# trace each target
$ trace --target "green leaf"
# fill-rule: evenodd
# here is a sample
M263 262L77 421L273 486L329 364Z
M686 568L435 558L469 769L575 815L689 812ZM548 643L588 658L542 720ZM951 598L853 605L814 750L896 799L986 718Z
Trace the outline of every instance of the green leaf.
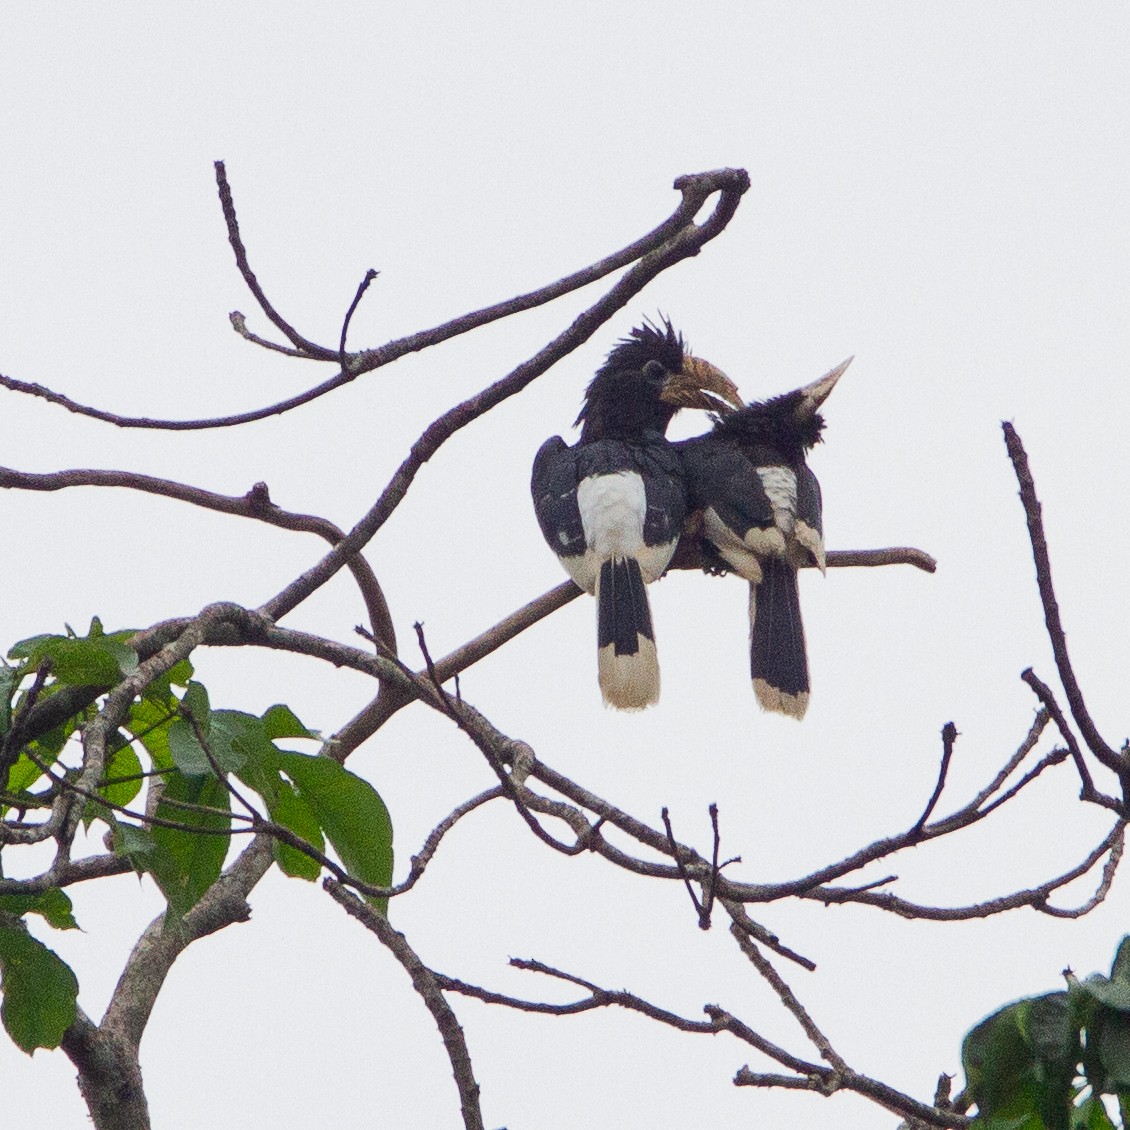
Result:
M168 732L169 751L173 761L180 772L189 776L211 774L214 770L197 734L206 742L219 764L223 765L220 755L213 747L211 733L213 715L210 708L207 690L202 684L191 680L179 705L180 712L190 717L180 717L171 723Z
M1024 1033L1022 1025L1026 1000L1004 1007L980 1023L967 1035L963 1043L963 1063L969 1090L977 1107L979 1116L995 1128L997 1121L1020 1120L1017 1125L1027 1128L1028 1120L1035 1119L1032 1130L1041 1130L1039 1112L1039 1089L1037 1081L1037 1058Z
M270 765L276 764L277 751L267 734L263 720L253 715L233 710L217 710L212 713L211 734L211 743L214 755L223 768L230 772L239 772L249 761Z
M0 662L0 736L8 734L11 723L11 702L22 676L20 670Z
M184 659L179 661L168 670L151 681L142 692L144 698L163 703L167 703L174 699L171 687L175 686L187 688L193 675L193 668L190 660Z
M1020 1002L1020 1020L1022 1031L1041 1060L1075 1064L1079 1047L1077 1036L1071 1028L1068 992L1058 991Z
M352 876L375 885L387 886L391 884L393 865L392 825L386 806L374 788L330 758L281 751L278 755L280 768L288 776L318 822L342 863ZM367 898L381 913L387 913L387 899Z
M119 638L123 633L108 636L101 634L85 638L51 635L37 636L14 645L8 653L10 658L23 660L26 669L35 669L46 659L51 660L51 672L58 683L75 686L112 686L137 668L138 658L136 652Z
M83 719L83 713L78 713L39 737L27 746L35 755L37 759L48 767L52 765ZM28 789L43 776L44 772L25 752L21 753L9 770L6 791L17 794ZM50 697L53 690L58 689L58 684L47 686L40 700Z
M1072 1011L1068 991L1057 991L1021 1002L1019 1012L1020 1027L1034 1054L1038 1107L1046 1130L1070 1130L1073 1104L1077 1093L1074 1084L1081 1051L1079 1033L1072 1023Z
M1120 943L1112 967L1111 980L1124 984L1130 984L1130 935L1126 935Z
M309 806L288 781L280 780L270 799L266 798L271 819L297 835L319 851L324 849L324 841L320 825ZM316 881L321 871L321 864L310 856L276 838L273 847L274 856L281 870L288 876Z
M230 841L230 802L226 784L212 776L187 776L177 771L166 775L163 793L155 816L184 825L184 829L155 826L150 833L156 850L137 857L143 868L153 876L169 904L170 913L178 917L190 910L220 875ZM169 801L178 801L219 810L215 812L200 812L176 806Z
M264 714L262 719L267 737L273 741L282 738L304 738L315 739L318 735L304 726L291 709L284 704L276 704L268 709Z
M17 793L25 791L45 774L43 770L25 754L21 754L9 770L6 792Z
M18 917L28 913L39 914L52 927L63 930L77 929L78 925L73 916L71 899L60 888L50 888L44 892L33 895L0 895L0 910L6 911Z
M978 1130L1047 1130L1037 1113L1030 1112L1013 1117L1001 1115L985 1119L979 1117L974 1120L972 1124Z
M180 773L190 776L214 775L211 764L204 749L200 744L191 723L183 718L177 718L170 725L167 732L167 743L172 762Z
M9 926L0 921L0 990L3 994L0 1016L9 1035L19 1048L30 1055L37 1048L58 1048L66 1029L76 1020L78 983L73 972L56 954L30 935L21 924Z
M172 768L174 764L169 747L169 729L177 717L178 703L175 699L171 702L157 702L147 698L131 704L128 728L135 739L140 741L151 757L154 769L163 770Z
M269 765L276 763L277 751L267 736L263 720L247 713L230 710L218 710L211 713L205 739L216 764L225 772L239 773L249 760ZM191 723L184 719L179 719L169 728L169 748L176 766L183 774L196 775L214 772L211 762L198 740Z
M142 767L136 752L130 744L125 744L116 750L110 757L105 773L106 783L99 787L98 793L112 803L121 806L127 806L141 791L143 782L141 777Z
M203 685L195 681L190 681L181 702L182 708L189 713L196 720L205 736L208 736L211 711L207 690Z
M1109 1008L1130 1013L1130 982L1121 979L1111 980L1100 974L1092 974L1079 983L1080 989L1092 996L1101 1004Z
M32 747L42 760L53 761L86 717L86 711L82 710L72 715L53 729L41 735L32 743ZM40 696L41 702L64 689L61 684L49 684Z
M1099 1058L1106 1076L1103 1090L1108 1091L1121 1091L1130 1090L1130 1025L1122 1012L1105 1009L1098 1030L1098 1046Z
M117 820L114 826L113 847L115 854L129 858L132 866L139 874L145 871L144 861L140 857L157 850L157 846L150 832L142 827Z

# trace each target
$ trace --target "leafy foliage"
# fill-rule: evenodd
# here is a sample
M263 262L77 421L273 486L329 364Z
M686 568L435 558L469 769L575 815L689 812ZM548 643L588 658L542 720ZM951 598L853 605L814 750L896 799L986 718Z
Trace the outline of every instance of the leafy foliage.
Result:
M157 884L174 919L189 913L221 875L235 829L275 830L274 853L281 870L291 876L316 881L327 841L351 875L372 885L389 886L393 868L392 827L388 812L376 789L329 758L282 749L277 741L317 738L286 705L274 705L261 716L231 709L213 709L207 689L194 679L191 665L184 660L148 683L135 701L107 753L105 773L95 790L74 795L87 827L99 820L110 826L110 848ZM14 645L0 669L0 814L45 809L79 772L67 767L65 751L104 694L139 666L129 630L107 634L96 618L86 635L40 635ZM76 1014L77 980L65 962L28 932L24 918L34 914L55 929L76 929L68 896L53 887L39 894L0 896L0 970L3 998L0 1016L11 1038L25 1051L56 1047ZM21 717L34 705L76 686L100 692L54 728L24 743L20 741ZM256 794L263 805L243 801L245 788ZM388 900L374 897L369 901L386 913ZM145 789L144 804L133 806Z
M37 1048L58 1048L67 1027L76 1019L78 983L73 972L55 953L29 934L21 921L0 916L0 987L3 993L0 1017L14 1043L29 1055Z
M973 1125L989 1130L1114 1130L1115 1126L1101 1096L1115 1096L1124 1126L1130 1106L1130 935L1119 946L1109 978L1095 973L1081 982L1068 972L1068 989L1021 1000L999 1010L977 1025L964 1039L963 1058L968 1097L978 1110Z

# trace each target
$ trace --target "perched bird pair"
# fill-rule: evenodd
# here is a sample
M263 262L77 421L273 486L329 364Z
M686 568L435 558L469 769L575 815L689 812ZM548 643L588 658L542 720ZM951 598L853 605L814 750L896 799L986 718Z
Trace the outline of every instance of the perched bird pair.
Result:
M692 355L669 322L640 326L614 348L590 384L577 423L584 423L579 441L571 448L557 435L544 443L535 458L531 486L538 520L546 540L578 586L598 598L598 679L606 703L622 709L641 709L659 699L659 669L646 586L664 574L682 538L685 551L711 573L735 572L750 582L751 668L756 697L764 708L802 717L808 702L809 684L795 573L802 564L824 565L819 484L805 463L805 453L819 440L823 422L818 411L848 362L804 389L745 407L733 383L713 365ZM675 444L664 437L674 413L684 407L716 412L712 432Z

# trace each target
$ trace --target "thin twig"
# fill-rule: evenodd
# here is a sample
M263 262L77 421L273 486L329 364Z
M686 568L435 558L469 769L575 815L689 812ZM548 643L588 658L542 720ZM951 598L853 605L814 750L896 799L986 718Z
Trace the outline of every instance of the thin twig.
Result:
M954 746L958 733L955 724L951 721L943 726L941 733L943 745L943 749L936 786L922 814L912 827L911 835L920 835L943 792Z
M815 1023L788 985L740 925L734 922L731 926L731 933L744 953L760 974L771 986L784 1006L795 1018L810 1041L829 1065L837 1072L845 1072L849 1070L845 1062L832 1046L828 1039Z
M542 974L583 988L589 995L586 999L562 1004L532 1001L501 994L445 975L435 974L443 989L473 997L486 1003L500 1005L520 1011L562 1016L574 1015L595 1009L613 1006L636 1012L684 1032L712 1034L719 1030L713 1023L682 1017L627 991L605 989L585 979L532 959L511 958L509 964L514 968Z
M745 173L731 171L727 176L710 179L711 193L718 192L720 197L711 216L700 225L688 224L676 236L642 258L560 335L501 379L444 413L425 429L376 502L343 541L314 566L294 580L263 606L263 611L277 621L329 580L351 555L366 545L401 503L420 470L455 433L528 386L561 359L583 344L634 296L663 271L699 251L727 225L750 181Z
M277 343L261 337L247 328L245 316L239 310L234 310L229 313L229 319L234 330L244 339L265 349L277 352L294 359L315 360L310 354Z
M811 1091L828 1097L842 1090L847 1090L867 1098L897 1115L913 1120L915 1124L957 1130L974 1125L971 1120L959 1114L922 1103L886 1084L854 1071L837 1072L829 1068L821 1068L814 1073L798 1076L753 1072L746 1066L735 1074L734 1085L764 1088L780 1088Z
M815 971L817 967L815 962L783 945L778 936L750 917L745 907L742 903L729 899L719 898L732 920L732 923L748 933L752 938L779 955L801 966L810 972Z
M1030 667L1021 673L1021 679L1031 688L1055 723L1067 746L1081 781L1081 798L1120 813L1125 813L1126 805L1098 791L1095 786L1079 744L1050 687L1037 677Z
M704 913L704 905L696 895L689 876L684 866L678 843L675 839L668 809L665 805L661 810L661 816L664 826L671 856L674 860L676 868L695 909L701 926Z
M343 322L340 338L338 360L343 372L349 372L351 365L345 350L349 326L356 309L373 280L378 276L378 272L371 268L366 273L349 307Z
M708 808L712 826L713 840L711 868L709 883L704 886L703 895L703 903L700 913L699 923L700 929L706 930L710 928L713 905L715 897L717 880L720 873L720 844L719 811L716 803L711 803ZM735 857L731 862L740 862L740 857Z
M214 164L217 185L230 245L235 255L237 266L244 281L267 317L287 338L297 350L309 357L322 360L335 360L333 352L308 340L283 319L267 298L250 266L241 235L224 162L217 160Z
M1018 748L992 780L974 798L966 808L977 810L995 793L1000 789L1008 778L1035 747L1051 718L1046 709L1040 709L1036 714L1025 738Z
M1026 907L1058 917L1077 918L1089 912L1109 887L1108 867L1104 872L1095 895L1079 907L1049 911L1048 900L1053 893L1092 870L1103 857L1114 853L1124 837L1125 821L1119 819L1100 843L1084 860L1060 875L1037 886L974 904L954 907L936 907L915 903L890 893L880 893L823 886L801 892L799 897L826 905L851 903L872 906L908 919L921 919L937 921L960 921L984 918ZM1116 868L1122 854L1120 850L1112 865Z

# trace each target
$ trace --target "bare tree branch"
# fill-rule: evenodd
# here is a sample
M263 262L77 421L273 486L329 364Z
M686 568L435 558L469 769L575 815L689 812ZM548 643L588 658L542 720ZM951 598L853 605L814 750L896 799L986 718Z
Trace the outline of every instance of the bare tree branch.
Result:
M753 1072L744 1066L735 1076L734 1085L764 1088L782 1088L812 1091L829 1097L841 1090L847 1090L868 1098L894 1113L927 1126L960 1130L973 1124L971 1120L961 1115L924 1104L880 1081L850 1070L841 1072L826 1068L805 1076L787 1076Z
M467 643L435 662L435 673L440 682L446 682L523 632L582 595L582 591L571 581L565 581L517 610ZM370 737L394 714L411 700L386 689L334 735L332 741L337 756L344 757ZM827 566L831 568L876 567L899 564L908 564L932 573L936 568L936 561L923 551L908 546L870 550L834 550L827 553ZM689 550L684 553L682 541L671 569L696 570L701 569L701 554L695 560Z
M379 273L371 268L365 274L349 307L343 322L340 338L338 354L338 361L343 372L349 372L351 364L345 350L349 326L355 312L370 285Z
M266 483L257 483L243 496L229 496L174 481L137 473L113 470L75 469L49 473L29 473L0 466L0 488L40 491L53 491L86 486L123 488L165 497L214 511L253 519L288 530L313 533L335 546L346 536L335 524L318 516L286 511L272 503ZM372 632L388 650L396 652L396 639L390 613L382 589L366 559L358 552L345 563L353 574L366 606Z
M830 1041L818 1027L788 985L771 964L760 952L743 927L735 922L730 931L742 951L754 966L763 979L771 986L787 1010L792 1014L823 1059L837 1072L841 1073L848 1070L845 1062L832 1046Z
M337 356L330 350L315 344L304 337L279 315L267 298L250 266L240 232L224 161L216 161L214 165L218 190L229 239L241 276L268 319L287 337L298 352L311 358L329 361Z
M914 903L887 892L873 893L854 888L847 890L824 886L816 887L799 893L799 897L827 905L847 903L870 905L909 919L924 919L938 921L961 921L987 917L1028 906L1056 917L1075 918L1085 915L1102 901L1110 887L1114 872L1121 858L1126 821L1119 820L1099 845L1082 861L1062 874L1037 886L971 905L954 907L936 907ZM1052 893L1084 875L1109 853L1110 858L1094 895L1078 908L1056 909L1047 906Z
M470 1055L462 1030L454 1013L444 998L439 977L423 963L402 934L394 929L385 918L333 880L327 879L323 885L327 892L353 917L359 921L385 945L409 975L414 988L435 1020L450 1061L460 1097L463 1123L467 1130L485 1130L479 1103L479 1087L474 1077Z
M1002 423L1007 449L1019 483L1021 499L1025 512L1037 575L1037 581L1048 633L1060 678L1073 716L1089 748L1101 763L1120 777L1125 799L1130 799L1130 764L1102 738L1089 715L1068 654L1066 640L1052 581L1050 559L1042 522L1042 511L1021 439L1012 424L1006 421Z
M1040 700L1046 712L1051 716L1066 744L1081 781L1081 799L1098 804L1120 814L1125 814L1127 806L1125 800L1121 802L1100 792L1095 786L1082 751L1051 689L1036 676L1032 669L1028 668L1021 675L1022 680L1031 688Z
M913 834L920 834L926 825L927 821L937 804L944 788L954 746L958 733L953 721L946 723L942 729L943 752L941 758L937 783L924 811L911 830Z
M144 417L129 417L83 405L44 386L0 375L0 387L39 397L73 412L122 427L167 430L195 430L235 426L281 414L308 403L367 373L406 355L437 344L491 322L536 307L582 287L632 263L637 263L608 294L612 306L593 325L582 325L594 312L590 311L574 324L572 344L546 363L545 368L582 343L595 329L658 273L682 259L695 254L726 227L750 181L745 170L723 169L680 177L674 187L683 195L680 205L662 224L620 251L540 289L463 316L428 330L350 356L350 368L293 397L261 408L228 416L193 420L166 420ZM300 356L335 362L339 354L304 338L273 309L249 268L236 224L233 245L243 277L269 318L291 341ZM217 162L217 176L231 240L235 215L231 201L222 162ZM721 197L711 216L699 226L692 222L707 201L717 193ZM232 323L246 337L259 341L246 332L241 314ZM533 372L522 385L535 378L541 372Z
M658 274L684 259L695 255L727 225L749 183L747 173L732 170L712 175L701 184L710 188L701 201L718 191L720 197L711 216L700 225L689 223L667 242L645 255L600 299L579 316L567 330L504 377L442 415L424 430L374 505L340 544L319 562L263 605L262 611L277 621L298 605L340 569L347 558L367 544L402 501L420 469L452 435L521 390L584 342Z

